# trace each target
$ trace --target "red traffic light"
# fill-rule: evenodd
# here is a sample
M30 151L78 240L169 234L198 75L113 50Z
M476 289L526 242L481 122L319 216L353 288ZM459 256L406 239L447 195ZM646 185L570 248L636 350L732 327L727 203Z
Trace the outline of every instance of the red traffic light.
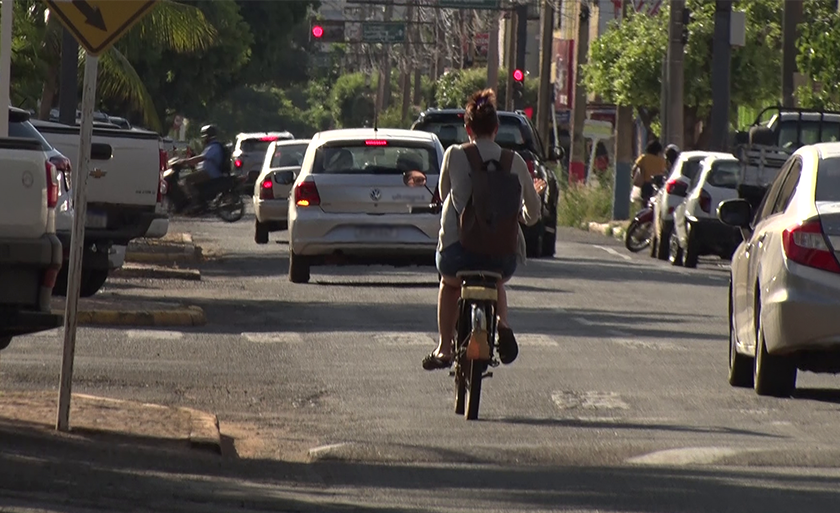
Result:
M513 77L515 81L519 81L520 82L524 80L524 74L522 70L516 69L513 73Z
M315 38L319 38L323 37L324 33L324 29L321 25L316 25L312 27L312 34Z

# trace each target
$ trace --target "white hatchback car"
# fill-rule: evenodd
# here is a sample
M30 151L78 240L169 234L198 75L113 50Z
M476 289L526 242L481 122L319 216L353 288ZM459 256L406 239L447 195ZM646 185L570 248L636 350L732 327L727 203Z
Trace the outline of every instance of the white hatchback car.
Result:
M737 186L740 175L740 163L732 154L714 154L707 157L702 161L700 170L690 184L688 195L683 203L678 206L674 213L674 226L669 243L669 259L674 266L696 267L699 256L714 255L729 260L742 239L740 231L724 224L717 218L717 208L724 201L739 197Z
M663 260L668 260L670 236L674 225L674 211L684 201L691 183L699 171L701 162L708 156L715 153L703 151L686 151L679 154L670 171L654 202L654 231L651 246L651 256Z
M327 130L313 136L294 186L288 212L289 242L289 280L295 283L309 282L311 267L317 265L344 264L420 265L433 264L440 226L439 215L412 215L409 207L429 204L433 195L425 188L410 188L403 181L404 172L416 170L426 174L429 185L438 182L444 150L436 135L427 132L396 129L366 129Z
M286 230L288 215L288 201L292 186L298 174L309 143L308 139L301 140L279 140L269 145L261 170L254 184L253 199L253 204L255 216L255 243L260 244L266 244L269 240L269 232Z

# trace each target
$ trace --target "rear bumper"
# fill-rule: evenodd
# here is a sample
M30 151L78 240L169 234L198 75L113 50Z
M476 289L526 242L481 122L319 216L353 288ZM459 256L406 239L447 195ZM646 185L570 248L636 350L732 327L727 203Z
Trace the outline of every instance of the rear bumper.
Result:
M87 212L106 216L106 223L105 227L91 226L90 222L86 222L85 239L93 241L106 240L119 245L126 245L135 238L145 237L153 223L157 220L168 220L168 214L156 212L155 206L141 206L106 204L90 204Z
M698 218L690 216L686 216L686 222L689 228L690 237L697 246L698 255L704 255L713 254L728 258L742 241L742 236L740 230L724 225L720 220L708 218Z
M265 200L254 197L253 203L255 215L258 221L262 223L277 222L285 222L288 218L288 199L273 199Z
M16 315L25 313L23 320L34 318L28 314L47 313L51 312L51 302L54 280L62 264L62 244L54 234L47 234L37 239L0 239L0 308L4 312L0 320L0 335L9 334L11 330L18 334L26 332L21 330L26 327L25 323L10 320ZM36 322L34 327L41 326Z
M64 320L63 315L50 312L17 310L4 309L0 308L0 337L17 336L49 330L62 326Z

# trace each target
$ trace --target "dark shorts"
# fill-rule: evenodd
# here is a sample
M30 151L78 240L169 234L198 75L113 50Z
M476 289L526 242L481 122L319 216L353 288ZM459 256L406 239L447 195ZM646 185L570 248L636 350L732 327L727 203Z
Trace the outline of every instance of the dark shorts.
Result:
M471 253L465 250L461 243L457 242L436 253L436 266L439 273L444 276L455 277L459 271L475 271L479 270L496 272L502 274L504 278L510 278L515 272L517 265L517 256L492 257Z

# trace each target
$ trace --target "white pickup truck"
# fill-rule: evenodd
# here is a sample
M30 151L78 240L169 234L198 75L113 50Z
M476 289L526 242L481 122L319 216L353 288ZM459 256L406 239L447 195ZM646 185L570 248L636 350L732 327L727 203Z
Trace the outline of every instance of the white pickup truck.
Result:
M161 181L166 159L160 136L154 132L137 129L99 128L95 127L93 131L91 162L92 171L87 182L87 213L85 231L82 290L82 297L95 294L104 283L113 265L108 256L118 247L125 246L133 239L151 234L159 236L167 232L168 216L162 206ZM34 126L50 144L73 163L73 169L78 169L79 127L32 119ZM62 294L66 288L66 273L62 273L55 291ZM69 237L63 243L69 247Z
M52 290L62 262L62 245L55 233L55 211L59 195L58 174L55 165L47 160L42 141L34 138L10 137L0 139L0 349L7 347L14 336L56 328L63 322L62 316L51 312ZM10 124L27 122L30 114L18 109L9 109Z

